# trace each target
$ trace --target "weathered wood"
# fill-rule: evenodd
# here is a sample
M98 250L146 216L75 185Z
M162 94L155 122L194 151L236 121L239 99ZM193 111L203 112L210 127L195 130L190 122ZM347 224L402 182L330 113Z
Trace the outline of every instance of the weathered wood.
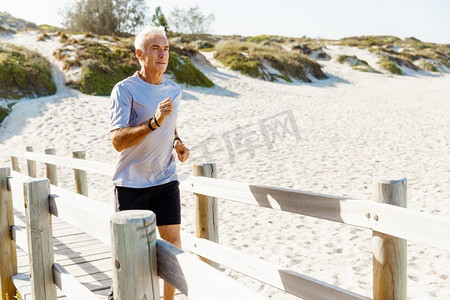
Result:
M50 196L50 212L55 216L62 219L92 236L101 241L106 245L110 245L110 218L114 211L112 204L98 201L88 198L82 195L76 194L60 188L52 186L52 193Z
M32 292L34 300L52 300L56 299L56 286L54 285L52 268L54 261L53 241L51 217L49 210L49 199L50 188L48 179L38 179L26 182L22 185L24 189L25 207L29 255L30 263L31 285Z
M382 233L378 232L374 230L372 240L373 264L373 300L382 300L397 299L401 300L406 299L407 283L407 247L406 240ZM407 194L407 183L406 178L393 179L387 178L381 178L374 182L374 201L402 207L406 208ZM385 217L375 214L370 216L376 222Z
M30 278L29 274L21 273L14 275L12 278L13 281L15 286L19 292L23 300L33 300L32 297L31 293ZM9 298L9 300L15 299L13 298Z
M115 213L111 219L111 236L113 271L113 276L114 298L119 300L138 299L159 300L159 283L157 274L156 251L156 217L153 212L145 210L128 210Z
M76 190L76 192L82 195L87 196L88 196L88 192L87 177L86 171L78 169L74 169L74 175ZM85 151L74 151L73 153L72 151L73 158L86 160L86 155Z
M239 299L258 300L266 299L265 297L247 288L240 283L229 277L220 271L199 260L194 256L184 252L171 244L163 240L157 240L157 251L158 273L160 277L178 289L190 299L203 300L208 300L212 299L219 300Z
M36 168L36 161L32 160L27 160L27 165L28 175L31 177L35 178L37 173ZM26 151L31 152L33 152L33 147L31 146L27 146L26 149Z
M68 272L64 267L57 263L55 263L53 267L53 275L55 282L56 286L58 286L61 291L70 299L96 300L99 298L87 288L75 279L73 275Z
M240 203L254 205L318 218L355 226L370 229L416 242L450 251L450 220L437 216L404 208L371 201L355 199L338 196L314 193L270 186L256 185L240 182L236 182L219 179L192 176L180 180L180 189L186 191L202 194ZM367 214L372 216L376 214L380 217L376 223L372 218L367 218ZM435 228L431 232L429 228Z
M198 255L202 256L234 270L298 297L310 300L329 299L368 299L368 298L315 279L287 269L272 264L251 256L243 254L238 251L230 249L204 239L200 239L186 233L182 233L182 240L183 248Z
M252 205L309 216L370 229L372 225L366 215L373 202L345 197L315 193L271 186L251 184L242 182L237 182L219 179L195 176L191 176L180 182L180 189L191 192Z
M73 158L57 156L49 155L41 153L28 152L24 151L0 151L4 156L6 155L39 161L40 162L54 164L60 166L67 167L73 169L77 169L104 175L109 176L113 174L115 166L109 163L104 163L95 161L81 160Z
M200 194L195 194L195 233L196 237L206 239L218 243L219 241L218 226L219 228L218 211L217 198L207 196ZM217 168L215 164L193 164L192 169L192 176L202 176L212 178L217 178ZM212 266L218 269L220 266L216 263L205 258L201 257L202 260Z
M54 164L52 164L46 163L46 173L47 177L52 185L57 185L57 166ZM45 153L49 155L56 155L56 149L52 148L48 148L50 149L45 149Z
M18 158L14 156L11 156L12 171L13 170L19 172L20 172L19 164L18 163Z
M450 219L426 213L416 211L405 208L379 203L374 203L370 212L371 216L378 215L378 221L372 220L372 229L375 231L402 238L409 241L423 244L445 250L450 251Z
M14 219L12 197L11 193L8 189L8 176L10 176L10 168L0 168L0 267L0 293L1 299L12 299L16 290L11 277L17 273L17 259L16 246L14 240L12 239L11 228L14 224Z
M24 252L28 253L27 235L25 231L22 230L16 226L12 226L11 229L12 239L15 241L16 245L20 247ZM13 259L13 258L14 257L10 258Z

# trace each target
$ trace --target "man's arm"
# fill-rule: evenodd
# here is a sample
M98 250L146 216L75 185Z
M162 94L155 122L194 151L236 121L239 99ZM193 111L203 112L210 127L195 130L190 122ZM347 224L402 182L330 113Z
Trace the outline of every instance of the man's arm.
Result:
M155 130L162 125L166 117L172 114L173 108L173 104L170 97L159 103L159 104L154 118L143 122L136 126L125 127L116 129L110 132L110 137L113 147L119 152L120 152L139 143L150 133Z
M190 153L189 149L186 147L185 146L181 140L178 135L177 129L175 127L174 136L174 149L175 149L177 153L178 159L182 162L186 161L189 157Z
M149 127L149 121L145 121L140 124L136 126L128 127L121 128L110 131L110 138L113 146L119 153L125 149L133 146L137 144L145 138L149 134L152 132ZM157 127L153 119L150 123L151 128L157 128Z

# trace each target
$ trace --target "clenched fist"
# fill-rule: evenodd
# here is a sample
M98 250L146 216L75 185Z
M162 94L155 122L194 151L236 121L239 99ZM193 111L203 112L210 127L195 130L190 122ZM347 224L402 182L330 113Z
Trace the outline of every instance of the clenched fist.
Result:
M164 121L167 116L171 116L174 108L174 105L170 97L167 98L159 103L155 115L158 125L162 125Z

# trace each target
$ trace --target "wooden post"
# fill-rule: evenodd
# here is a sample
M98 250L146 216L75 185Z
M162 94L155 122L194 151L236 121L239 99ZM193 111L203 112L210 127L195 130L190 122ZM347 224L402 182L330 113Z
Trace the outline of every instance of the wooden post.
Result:
M406 299L407 291L407 245L406 240L378 232L373 231L372 243L373 261L373 300L387 300L394 299L402 300ZM381 178L374 182L374 199L376 202L385 203L406 208L407 196L407 182L406 178ZM372 217L375 222L379 221L379 216L373 215Z
M18 163L18 158L13 156L11 156L12 170L17 171L15 172L20 172L20 169Z
M56 165L46 163L46 173L47 177L50 181L51 184L56 185L57 185L57 169ZM56 155L56 149L52 148L48 148L50 149L45 149L45 153L51 155Z
M12 276L17 274L17 260L16 247L15 243L12 239L11 232L11 228L14 224L13 206L11 193L8 189L8 176L10 176L10 168L0 168L0 267L0 299L4 300L8 299L12 300L16 293L16 289L12 281Z
M86 171L75 169L74 170L74 174L76 190L76 193L78 193L85 196L88 196L87 178ZM86 155L85 151L74 151L73 153L72 151L73 157L73 158L82 159L86 159Z
M128 210L115 213L111 219L111 239L113 271L113 283L114 299L121 300L136 299L159 300L159 279L157 273L156 248L156 217L153 212L146 210Z
M32 160L27 160L28 175L35 178L37 173L36 170L36 162ZM31 152L33 152L33 147L31 146L27 146L26 149L26 151Z
M206 239L217 243L219 242L218 231L218 211L217 198L199 194L195 194L195 233L196 237ZM204 164L193 164L192 174L195 176L202 176L214 178L217 178L217 168L215 164L209 163ZM218 269L219 269L219 264L202 257L201 259L205 262Z
M49 198L50 188L48 179L37 179L24 182L24 193L27 234L31 284L31 289L34 300L54 300L57 298L56 291L56 286L53 280L53 265L54 261L53 238L51 218L49 210Z

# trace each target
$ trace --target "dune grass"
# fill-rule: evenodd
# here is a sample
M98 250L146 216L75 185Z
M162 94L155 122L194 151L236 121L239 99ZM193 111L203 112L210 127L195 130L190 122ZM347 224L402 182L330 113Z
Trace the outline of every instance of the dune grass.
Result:
M306 76L309 74L318 79L327 78L322 71L320 65L303 54L290 52L277 45L262 45L250 42L234 41L227 41L216 45L215 49L216 51L214 57L233 70L237 70L246 75L267 80L273 80L276 78L284 78L289 81L293 78L308 82L312 81ZM271 66L282 74L270 74L264 67L264 62L268 62Z
M382 67L386 70L393 74L400 75L402 75L403 74L401 69L397 67L398 66L386 57L382 57L379 61L380 66Z
M178 83L183 83L187 85L206 87L213 87L215 84L200 71L194 66L187 56L183 55L180 49L176 47L172 46L171 51L169 57L169 62L167 70L167 73L172 74Z
M379 72L371 67L366 61L362 60L355 56L341 55L337 57L337 61L342 64L346 63L350 65L352 69L365 72L378 73L380 73Z
M139 69L139 64L134 54L131 50L133 44L119 43L110 46L97 41L85 40L76 40L72 38L65 38L65 48L60 49L55 52L55 56L64 62L64 68L68 70L73 67L82 66L80 81L70 82L68 84L86 94L99 95L109 95L115 84L129 76ZM70 49L75 49L75 55L69 55ZM73 45L72 48L66 46Z
M88 33L80 34L76 38L65 33L60 33L60 41L65 44L54 53L55 57L63 62L63 68L67 71L74 67L81 67L81 76L78 80L67 82L73 88L78 89L84 93L95 95L109 95L115 84L120 81L131 75L136 71L140 69L140 65L136 56L133 42L134 38L124 38L105 36L100 36ZM171 52L169 58L168 73L172 74L177 82L195 86L210 87L214 85L204 74L195 67L187 56L182 54L178 47L171 46Z
M10 44L0 43L0 99L17 99L25 97L33 98L38 97L51 95L56 93L56 86L53 80L50 63L46 59L36 52L28 50L24 48Z
M363 48L367 48L375 46L380 46L389 47L397 45L401 42L400 38L393 36L361 36L359 37L349 37L339 40L338 44L343 46L347 46Z

